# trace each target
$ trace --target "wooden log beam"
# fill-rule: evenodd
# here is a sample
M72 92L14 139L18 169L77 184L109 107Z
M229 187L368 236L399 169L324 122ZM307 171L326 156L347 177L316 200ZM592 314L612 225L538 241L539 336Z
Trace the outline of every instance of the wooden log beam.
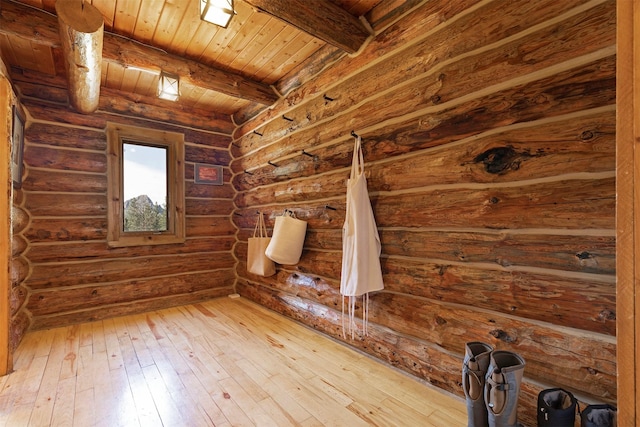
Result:
M358 19L343 9L328 0L318 0L311 2L304 0L244 0L251 6L330 44L351 53L357 52L370 35L368 30Z
M157 98L145 96L120 90L102 87L101 94L97 111L107 113L140 117L152 120L206 130L228 134L232 133L234 126L230 116L201 108L195 108L179 103L174 103L168 108L167 103ZM52 77L40 72L29 70L24 70L20 73L15 73L12 78L20 94L24 97L28 97L59 104L66 104L70 97L67 89L59 87L60 78ZM225 141L224 147L228 146L229 142Z
M442 260L451 263L477 264L492 265L499 270L500 266L511 267L532 267L555 270L607 275L615 275L615 237L607 235L585 235L579 232L574 235L556 234L526 234L515 231L455 231L400 229L379 229L384 255L389 256L412 257L421 259ZM333 251L340 253L342 242L342 229L308 229L305 238L305 250ZM246 259L246 253L241 252L246 244L247 238L252 236L253 228L239 229L238 236L239 242L235 249L238 259ZM535 261L530 257L533 252L540 255ZM29 254L31 260L34 249L32 247ZM335 272L327 277L337 277ZM301 263L305 262L306 257L302 257ZM31 228L36 221L32 219ZM556 271L552 274L562 274ZM339 265L337 275L339 279Z
M197 303L207 301L214 298L225 297L234 291L233 286L229 286L212 288L196 292L190 292L163 298L152 298L112 305L102 306L91 306L81 310L76 310L51 316L40 316L34 319L29 329L33 330L53 328L67 325L110 318L132 314L136 314L171 307Z
M199 129L229 134L233 131L234 125L230 116L202 108L195 108L178 103L173 103L169 106L160 99L115 89L103 88L104 96L100 99L99 111L123 115L142 117L170 124L189 126Z
M141 280L145 278L175 275L227 269L234 264L235 261L231 253L219 253L213 258L209 252L199 254L189 254L140 257L133 259L121 259L95 260L72 264L65 264L35 265L32 270L32 274L25 283L32 291L38 289L54 289L84 285L93 285L115 281ZM96 280L96 274L99 270L100 278ZM60 272L69 270L66 274Z
M256 102L265 105L271 105L279 98L270 86L244 77L238 74L213 68L192 60L169 54L133 41L116 36L108 34L105 37L105 49L103 56L107 61L127 67L129 66L158 72L163 70L180 76L181 81L195 86L213 90L231 96Z
M60 39L64 56L69 89L70 103L79 112L88 114L96 111L99 105L100 93L104 22L101 12L89 3L85 3L81 0L57 0L55 7L58 18Z
M583 179L563 179L542 183L524 183L518 186L500 185L480 189L472 188L424 189L386 194L373 194L371 200L374 207L378 227L484 228L505 230L540 227L569 230L598 229L611 229L615 227L613 215L615 208L615 180L612 173ZM331 205L335 210L326 209L326 200L297 203L294 210L297 218L307 221L310 228L332 228L341 223L346 208L343 200L332 200ZM265 213L269 227L274 219L282 210L282 205L263 206L259 209ZM246 207L235 212L243 217L233 219L238 223L246 221L256 209ZM587 200L589 205L587 211L584 204ZM451 217L450 212L456 212L456 217ZM248 224L243 224L243 228L249 228Z
M116 89L103 87L100 91L101 95L98 110L100 112L139 117L156 121L227 134L231 134L235 127L229 115L202 108L196 108L179 103L171 103L170 109L165 102L155 97L151 97ZM51 76L34 70L23 70L13 73L12 79L22 98L31 98L58 104L66 104L69 99L68 91L64 86L63 79L57 76ZM227 137L224 142L220 141L221 147L226 148L230 142ZM56 108L62 107L56 104Z
M169 298L177 295L197 293L213 289L226 288L232 285L235 279L234 271L230 269L218 269L214 274L210 271L179 275L175 276L153 277L132 281L122 281L117 283L99 284L81 287L59 289L55 292L41 291L36 291L28 304L29 311L35 316L54 315L66 312L93 308L97 306L102 306L128 303L155 298Z
M483 268L477 264L461 265L384 257L382 263L386 291L409 296L474 307L508 315L515 313L521 318L608 335L615 336L615 287L613 275L602 278L594 275L577 278L564 277L556 271L549 270L545 272L527 271L514 272ZM266 278L249 274L246 269L247 247L246 243L239 243L234 250L239 261L237 273L271 288L282 290L303 298L310 299L329 307L339 307L340 252L331 252L306 250L297 266L280 266L277 275ZM397 330L403 326L384 325ZM375 306L371 305L371 315L375 310ZM526 293L527 299L518 297Z
M62 263L96 259L112 259L127 256L132 257L154 255L170 255L189 254L203 252L229 252L236 242L235 236L209 237L188 239L178 250L170 245L144 246L136 247L132 252L126 248L115 248L111 250L104 243L104 236L90 235L85 239L74 234L75 230L68 233L69 239L65 245L66 251L62 254L58 249L57 232L61 230L61 226L71 225L68 219L65 225L60 222L56 224L50 224L48 219L33 221L30 227L25 233L37 243L44 243L39 245L32 245L29 251L29 258L32 263L37 264L52 262ZM99 221L102 219L84 218L76 222L83 226L85 222Z
M392 152L397 155L459 140L492 128L513 123L521 123L541 117L539 108L543 108L545 116L550 117L610 105L615 102L615 56L608 54L610 50L603 50L604 57L588 64L510 88L453 106L433 104L429 97L438 92L438 76L430 76L418 83L423 90L423 95L417 98L407 89L390 92L384 99L376 99L362 104L351 112L333 119L324 121L321 129L308 129L295 133L291 132L282 139L285 143L269 144L281 135L260 128L264 136L249 134L237 143L241 148L231 147L235 159L230 166L234 173L250 170L253 174L252 179L258 178L258 174L254 167L271 161L279 165L285 156L299 155L303 149L309 149L309 141L320 140L325 141L346 139L349 134L343 123L358 122L360 127L373 126L388 118L391 108L414 112L425 111L424 116L409 119L406 124L398 124L374 131L379 135L365 134L365 155L368 161L375 161L374 154L383 157ZM502 117L494 114L506 100L518 104L518 108L512 108ZM253 141L263 144L265 148L251 153ZM526 100L544 98L544 103L536 104ZM281 179L296 177L290 169ZM420 140L419 148L411 142ZM246 149L250 156L242 157ZM295 112L290 112L291 117L296 118ZM327 160L324 156L321 163L326 164ZM318 155L316 149L310 154ZM295 125L302 127L301 121ZM309 157L306 162L314 161ZM500 117L500 123L494 121ZM275 170L271 167L264 170ZM314 111L308 107L307 111Z
M107 62L125 66L129 66L157 72L161 69L179 75L182 81L200 87L266 105L272 105L279 97L270 86L244 77L237 74L204 65L199 62L179 57L145 45L125 39L109 32L104 33L102 59ZM54 48L60 48L61 44L57 21L55 17L33 8L4 0L0 12L0 34L19 37L40 44Z

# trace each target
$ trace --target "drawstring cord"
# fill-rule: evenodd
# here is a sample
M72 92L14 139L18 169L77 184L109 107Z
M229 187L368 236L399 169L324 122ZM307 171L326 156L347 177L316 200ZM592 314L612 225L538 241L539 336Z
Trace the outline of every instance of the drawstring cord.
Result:
M358 327L355 321L356 302L358 297L354 296L349 296L348 299L347 310L348 324L348 328L346 327L345 314L345 297L342 297L342 317L341 321L342 325L342 331L343 339L346 339L347 335L347 329L352 340L355 339L356 332L358 331ZM362 334L367 337L368 334L369 308L369 293L362 294Z

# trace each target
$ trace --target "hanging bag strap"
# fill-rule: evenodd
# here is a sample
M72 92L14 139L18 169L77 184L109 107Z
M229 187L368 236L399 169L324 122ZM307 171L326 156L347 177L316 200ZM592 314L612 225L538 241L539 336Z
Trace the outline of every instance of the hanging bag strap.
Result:
M264 238L268 237L265 220L264 219L263 213L261 211L260 216L260 222L261 228L260 233L260 237L264 237Z
M258 219L256 223L256 225L254 229L253 237L267 237L266 226L266 225L263 218L263 214L262 212L258 212ZM256 235L259 233L259 236Z
M354 179L358 176L364 173L364 165L363 154L361 144L361 137L357 136L355 139L352 162L351 173L350 178Z
M357 178L359 176L364 173L364 163L362 150L361 145L361 138L358 134L355 138L352 161L350 180L353 183ZM352 207L350 202L349 197L350 190L348 188L347 192L346 211L346 215L348 219L351 214Z

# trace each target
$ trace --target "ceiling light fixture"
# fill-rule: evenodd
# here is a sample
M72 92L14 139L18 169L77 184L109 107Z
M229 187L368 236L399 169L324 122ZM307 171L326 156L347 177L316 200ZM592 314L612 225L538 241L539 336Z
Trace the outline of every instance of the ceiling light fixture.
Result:
M180 94L179 91L179 76L175 74L172 74L161 71L159 78L158 89L158 97L162 99L173 101L177 101Z
M200 0L200 16L202 20L219 26L225 28L227 27L232 17L235 13L233 5L233 0Z

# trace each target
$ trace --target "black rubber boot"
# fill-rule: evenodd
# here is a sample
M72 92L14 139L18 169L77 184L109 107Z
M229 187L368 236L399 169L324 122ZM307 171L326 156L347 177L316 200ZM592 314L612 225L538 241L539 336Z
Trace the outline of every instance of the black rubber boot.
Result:
M608 404L597 404L595 405L589 405L581 412L581 427L617 427L617 412L616 408Z
M573 394L560 388L554 388L541 391L538 396L538 406L537 421L538 427L574 427L576 415L577 402Z

